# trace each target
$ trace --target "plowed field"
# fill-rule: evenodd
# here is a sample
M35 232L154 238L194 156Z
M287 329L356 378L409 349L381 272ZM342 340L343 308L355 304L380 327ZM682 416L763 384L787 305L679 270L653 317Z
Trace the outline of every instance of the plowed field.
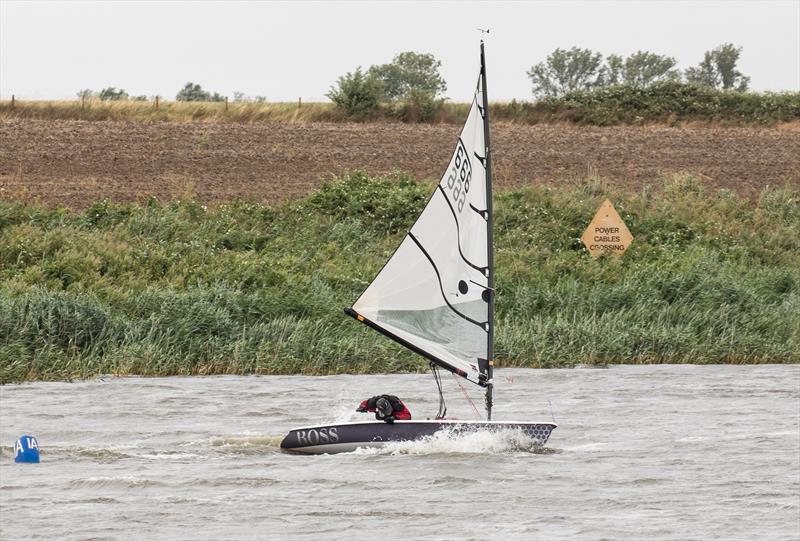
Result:
M212 124L13 120L0 122L0 198L82 208L98 200L137 201L152 195L162 200L189 196L208 203L238 198L268 202L304 195L332 176L355 168L378 174L402 169L421 179L438 178L449 159L460 127L449 125L363 124ZM636 190L672 172L688 172L701 176L711 187L725 187L745 195L756 195L763 186L787 183L800 186L800 125L771 128L651 127L618 127L604 128L544 125L529 126L496 124L492 129L496 188L500 189L530 184L560 184L596 174L623 188Z

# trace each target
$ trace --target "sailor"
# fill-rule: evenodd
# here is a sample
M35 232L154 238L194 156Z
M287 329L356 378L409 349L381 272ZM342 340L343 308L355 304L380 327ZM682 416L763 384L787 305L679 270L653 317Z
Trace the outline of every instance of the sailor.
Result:
M391 395L378 395L362 401L356 411L361 413L368 412L374 412L376 419L384 421L391 424L396 420L411 420L411 413L405 405L397 396Z

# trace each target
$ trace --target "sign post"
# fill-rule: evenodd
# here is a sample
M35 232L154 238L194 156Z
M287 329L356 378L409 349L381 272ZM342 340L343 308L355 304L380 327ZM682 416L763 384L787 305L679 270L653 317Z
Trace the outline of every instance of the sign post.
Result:
M609 253L620 258L631 244L633 237L612 204L607 198L600 207L580 239L594 259L605 253Z

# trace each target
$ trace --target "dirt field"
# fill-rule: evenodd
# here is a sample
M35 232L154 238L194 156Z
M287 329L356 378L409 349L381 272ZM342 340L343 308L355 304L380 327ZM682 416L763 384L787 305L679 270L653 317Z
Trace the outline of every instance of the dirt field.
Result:
M190 196L208 203L238 198L269 202L306 194L332 175L359 168L375 174L402 169L421 179L438 178L450 157L459 128L451 125L361 124L141 124L112 122L12 120L0 122L0 199L29 201L80 208L99 200L136 201L152 195L162 200ZM667 173L683 171L701 175L712 186L729 188L746 195L756 195L763 186L789 183L800 187L800 125L775 128L643 127L604 128L542 125L530 126L496 124L493 128L494 171L497 189L530 184L558 184L584 178L591 172L627 189L638 189Z

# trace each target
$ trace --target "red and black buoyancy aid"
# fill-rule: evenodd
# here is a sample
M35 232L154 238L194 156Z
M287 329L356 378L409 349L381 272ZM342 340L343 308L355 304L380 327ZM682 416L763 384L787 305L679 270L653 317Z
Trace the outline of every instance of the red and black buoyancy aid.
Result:
M391 395L377 395L361 402L357 411L362 412L372 412L376 414L376 419L381 420L385 420L389 417L398 420L411 420L411 413L405 405L397 396ZM387 412L378 411L378 402L381 398L386 399L391 405L392 411L390 415L386 415Z

